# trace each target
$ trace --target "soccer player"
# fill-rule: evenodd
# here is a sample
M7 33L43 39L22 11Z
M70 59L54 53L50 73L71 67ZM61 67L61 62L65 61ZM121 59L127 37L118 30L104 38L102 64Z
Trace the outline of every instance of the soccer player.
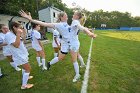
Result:
M5 41L5 36L8 31L9 33L9 30L7 26L3 24L0 24L0 47L2 47L3 51L3 55L6 56L9 61L11 66L17 71L20 71L21 70L14 61L13 62L12 56L10 52L9 47Z
M21 89L27 89L33 87L33 84L27 84L29 78L30 78L29 76L31 68L29 63L28 62L28 55L29 55L27 50L25 46L21 37L22 34L24 30L23 29L22 25L20 23L16 22L10 22L10 29L11 31L6 34L5 39L6 43L9 45L10 51L12 55L12 57L15 63L19 65L22 65L22 84Z
M19 12L21 16L29 20L34 23L47 27L54 28L58 31L59 31L60 35L62 36L61 43L61 51L58 57L53 58L48 64L47 66L48 66L47 68L49 69L51 65L56 63L64 59L66 54L70 51L71 56L74 67L74 69L76 73L75 78L74 76L73 82L76 82L79 78L80 77L79 70L79 66L77 62L77 51L79 48L80 47L74 44L76 42L74 41L73 40L73 36L72 36L73 34L71 32L71 28L67 23L68 18L66 13L64 12L59 13L58 18L58 20L61 22L57 23L47 23L36 20L33 20L30 14L29 15L27 14L22 10ZM95 37L95 35L87 29L84 27L80 26L80 28L84 28L81 30L84 30L89 36L94 37Z
M45 64L46 62L45 61L45 57L44 48L40 40L41 38L41 34L39 33L40 27L40 25L32 23L33 32L32 30L31 35L32 46L33 48L36 52L36 59L38 63L39 66L43 65L42 69L45 70L47 70L47 68ZM42 60L42 64L41 62Z
M54 57L57 57L60 49L60 35L58 31L56 30L54 30L53 33L53 39L52 46L54 49Z
M83 17L84 17L81 12L75 12L73 15L72 21L73 20L71 24L71 28L70 32L72 37L71 38L71 44L70 42L71 46L71 50L70 53L71 51L72 60L76 74L73 80L73 82L76 82L80 77L79 70L79 66L77 61L77 57L80 57L79 52L80 43L78 37L79 31L83 31L91 37L94 38L96 37L96 35L88 30L89 29L81 25L83 23L80 23L80 19ZM84 64L81 60L82 64L83 66Z

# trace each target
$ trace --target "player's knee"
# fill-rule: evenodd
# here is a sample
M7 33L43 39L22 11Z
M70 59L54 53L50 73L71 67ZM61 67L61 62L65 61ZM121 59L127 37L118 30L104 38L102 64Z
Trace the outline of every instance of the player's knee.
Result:
M64 60L64 57L59 57L58 60L60 61Z
M31 71L31 67L30 64L26 63L27 64L23 64L25 65L23 66L25 70L25 71L29 73Z

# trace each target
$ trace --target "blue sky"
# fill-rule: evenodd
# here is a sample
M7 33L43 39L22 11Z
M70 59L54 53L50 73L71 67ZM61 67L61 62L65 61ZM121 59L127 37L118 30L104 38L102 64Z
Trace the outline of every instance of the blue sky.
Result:
M88 10L92 12L93 11L101 9L105 11L114 11L116 10L122 12L128 12L132 14L132 16L140 16L140 0L62 0L63 4L64 3L69 7L73 7L77 6L77 5ZM77 4L74 6L72 5L73 1L74 2Z

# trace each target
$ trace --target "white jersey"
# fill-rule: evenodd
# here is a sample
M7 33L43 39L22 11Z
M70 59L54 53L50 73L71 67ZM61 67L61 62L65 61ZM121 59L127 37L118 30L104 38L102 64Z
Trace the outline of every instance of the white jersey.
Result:
M9 46L7 45L2 47L3 51L3 55L6 56L10 56L11 54L9 50ZM0 44L5 43L6 43L5 40L5 35L7 34L1 33L0 34Z
M77 45L81 44L79 42L78 35L80 30L78 29L78 25L80 25L80 22L77 20L73 20L71 26L71 32L70 33L72 37L71 40L72 41L71 44L79 44Z
M61 52L65 52L65 53L69 52L70 48L69 46L70 44L70 36L71 38L70 33L70 26L66 23L68 22L61 22L59 23L55 23L54 26L55 24L55 29L59 32L62 37L61 40Z
M18 48L15 47L11 44L14 43L16 40L16 35L15 34L11 32L7 32L5 36L5 40L8 45L9 45L10 51L12 55L14 62L15 62L19 65L20 65L24 64L28 62L28 55L29 55L27 50L21 38L20 43L20 44Z
M5 41L5 34L4 33L0 33L0 44L4 43ZM4 45L3 48L5 47Z
M61 43L61 52L65 52L66 53L70 50L75 51L73 52L78 52L80 44L78 38L78 34L79 28L82 29L82 26L81 26L79 21L78 20L74 20L71 26L70 26L65 22L56 23L55 25L55 29L57 29L57 30L60 34L62 36Z
M59 22L61 23L56 23L55 25L55 29L59 32L62 37L62 39L61 40L65 42L69 42L70 34L69 35L70 31L70 26L66 23L68 22Z
M41 35L37 30L33 30L31 33L31 37L32 47L37 51L41 51L42 49L42 48L39 43L39 42L37 41L41 39Z
M54 38L56 38L56 40L59 46L60 44L60 35L58 31L56 30L54 30L53 33L53 39L52 46L54 47L58 47L56 43Z
M71 25L70 34L71 38L70 39L70 49L73 51L78 52L80 45L80 43L78 37L79 31L84 30L84 27L82 26L81 25L79 21L80 20L73 20Z

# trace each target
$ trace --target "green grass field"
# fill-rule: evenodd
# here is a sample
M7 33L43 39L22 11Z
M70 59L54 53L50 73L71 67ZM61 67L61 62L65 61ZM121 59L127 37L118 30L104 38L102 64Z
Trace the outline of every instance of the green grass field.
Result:
M140 32L124 31L118 32L120 31L98 31L94 32L97 33L98 37L93 41L93 45L92 56L91 60L89 81L87 93L140 93ZM29 54L30 61L29 59L32 69L31 74L35 77L31 80L29 80L29 83L33 83L35 85L32 89L26 90L20 90L21 82L21 76L22 78L21 72L16 72L10 65L7 61L6 59L0 61L0 66L2 69L4 73L8 74L8 76L0 79L0 93L80 93L84 74L85 68L80 69L80 74L82 75L81 80L76 83L73 83L72 80L74 76L74 72L73 65L70 61L70 55L68 54L66 58L62 61L52 66L50 70L48 71L43 71L38 67L35 56L35 53L32 49L29 51L30 55ZM85 62L87 61L91 38L90 38L86 35L81 33L79 37L81 42L80 52L83 57ZM51 43L46 45L45 46L46 57L47 61L50 61L53 57L53 51ZM51 34L47 34L47 36L50 40L52 38Z

